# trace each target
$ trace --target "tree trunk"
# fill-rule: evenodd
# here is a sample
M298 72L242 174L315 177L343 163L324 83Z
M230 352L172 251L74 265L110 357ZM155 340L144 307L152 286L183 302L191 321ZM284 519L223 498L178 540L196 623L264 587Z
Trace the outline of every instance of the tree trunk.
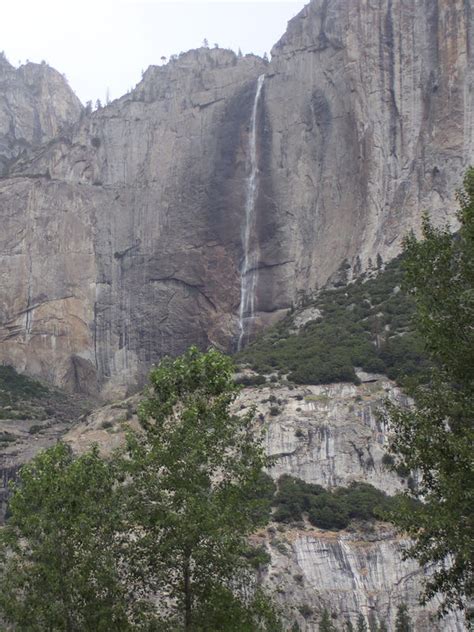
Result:
M190 562L189 558L186 558L183 568L184 592L184 602L185 606L184 621L184 628L186 632L190 632L192 629L191 617L192 615L192 596L191 589L190 566Z

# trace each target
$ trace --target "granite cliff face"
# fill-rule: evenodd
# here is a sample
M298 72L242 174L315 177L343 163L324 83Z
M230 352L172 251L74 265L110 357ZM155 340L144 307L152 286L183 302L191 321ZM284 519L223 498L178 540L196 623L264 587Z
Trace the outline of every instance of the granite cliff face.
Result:
M78 120L83 110L81 103L69 87L64 77L45 63L39 64L28 63L16 69L8 62L4 55L0 53L0 177L7 173L9 165L21 154L27 154L31 148L48 142L59 135Z
M187 54L163 68L150 68L134 92L81 120L69 137L59 138L30 159L16 163L1 184L0 200L5 230L0 239L2 278L0 294L2 358L23 370L77 390L90 390L110 377L113 384L131 385L152 362L165 353L178 353L192 343L227 345L235 332L239 299L240 215L244 197L245 161L244 149L257 76L265 70L264 61L252 56L240 60L230 51L200 49Z
M54 124L37 127L13 136L52 141L10 163L19 152L14 141L0 181L0 211L3 230L0 239L0 360L76 391L101 392L106 398L142 380L150 364L166 353L179 353L192 343L231 348L238 340L244 247L243 237L249 173L249 137L259 75L265 74L255 118L258 187L253 209L255 222L250 243L252 250L253 324L259 327L279 317L290 305L337 275L343 261L346 271L356 274L379 255L386 259L396 254L406 230L419 227L421 211L427 209L438 222L454 217L454 193L465 167L474 159L472 17L471 0L377 1L314 0L290 22L287 32L273 50L271 62L218 49L189 51L161 67L149 67L138 87L120 99L77 121L80 106L62 96ZM62 118L75 124L57 136ZM21 120L21 108L12 108L14 121ZM1 110L2 129L7 127L8 116Z
M419 229L422 211L427 210L438 223L453 219L454 195L464 168L474 160L474 79L473 48L474 26L471 0L392 0L368 1L322 0L312 2L290 22L286 33L272 51L271 74L266 87L266 112L271 130L271 155L268 167L272 177L282 243L295 263L291 275L302 292L327 281L345 257L356 272L381 255L384 260L399 252L401 239L411 229Z
M348 618L355 628L359 612L363 615L370 629L377 629L374 624L385 622L390 630L395 630L396 607L401 603L407 603L415 632L467 632L462 615L454 612L442 620L437 620L435 613L438 604L432 601L427 608L420 608L417 600L423 576L416 564L402 559L402 552L408 543L397 537L387 525L379 525L369 533L364 531L342 532L321 532L308 525L298 529L294 528L280 530L272 526L255 538L256 542L267 547L272 561L263 579L281 603L290 620L297 621L302 632L318 632L321 612L325 607L336 618L334 622L340 631Z

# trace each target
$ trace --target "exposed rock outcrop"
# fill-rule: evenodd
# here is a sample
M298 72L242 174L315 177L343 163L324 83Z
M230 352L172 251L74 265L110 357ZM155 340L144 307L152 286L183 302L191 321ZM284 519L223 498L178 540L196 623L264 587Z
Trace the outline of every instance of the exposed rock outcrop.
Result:
M249 408L254 407L258 416L266 426L266 452L276 460L270 471L272 477L277 478L283 474L290 474L311 483L320 484L327 488L347 485L354 481L367 482L391 494L396 493L401 487L401 481L382 460L386 450L387 432L376 412L386 397L399 402L405 399L401 393L389 380L383 378L358 386L345 383L320 386L303 386L290 389L284 386L267 386L258 390L244 389L238 403Z
M436 222L453 221L454 195L466 167L474 160L474 63L473 52L474 24L471 0L383 0L375 2L336 0L314 0L288 24L287 32L272 51L271 74L266 83L265 101L271 151L266 167L272 183L278 238L286 253L280 258L295 260L293 277L302 292L326 282L345 258L356 269L375 262L378 253L385 260L399 252L401 240L410 229L419 230L422 211L428 211ZM268 261L274 256L275 240L268 240ZM288 287L283 275L279 283Z
M266 546L271 556L271 564L263 578L282 606L290 621L297 621L302 632L318 632L322 609L327 608L331 614L337 616L334 622L341 631L346 621L350 619L355 629L358 615L362 613L368 625L378 624L385 620L389 630L394 630L397 607L400 603L406 603L416 632L467 632L462 615L454 612L441 620L437 619L435 613L438 603L434 600L425 609L419 606L418 601L423 575L413 561L402 559L402 553L408 543L397 537L388 525L379 525L370 531L340 532L317 531L308 525L302 528L281 529L281 525L275 525L255 538L256 543Z
M17 69L8 62L3 53L0 53L0 176L5 175L11 162L21 154L27 154L31 148L48 142L65 131L80 118L83 108L80 102L68 85L66 79L58 72L45 63L37 64L29 62Z
M260 326L282 315L291 304L337 275L342 263L346 277L365 268L379 255L385 260L398 252L403 235L411 228L418 229L422 210L427 209L438 222L455 216L454 194L466 166L474 160L473 14L470 0L379 1L314 0L290 22L287 32L273 50L270 65L253 55L240 58L230 51L201 49L181 55L165 66L148 68L140 84L129 94L92 114L32 155L19 157L0 182L0 211L3 231L0 236L0 360L76 391L101 391L105 397L126 392L129 386L141 381L149 365L166 353L177 354L193 343L231 348L237 339L249 128L258 75L265 74L256 120L259 185L255 208L258 279L255 285L255 323ZM20 133L26 138L57 133L59 122L52 124ZM59 112L64 119L75 120L75 105L61 96ZM22 121L22 107L12 109L14 121ZM49 78L44 85L51 86L53 70L38 68ZM19 74L28 76L28 66Z

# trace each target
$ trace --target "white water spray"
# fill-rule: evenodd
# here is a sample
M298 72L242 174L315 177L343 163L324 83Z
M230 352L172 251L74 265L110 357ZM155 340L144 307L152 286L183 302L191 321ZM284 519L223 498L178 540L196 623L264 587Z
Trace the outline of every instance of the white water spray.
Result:
M250 126L248 160L249 166L249 173L246 184L245 221L242 233L242 241L244 258L241 267L241 289L239 313L239 336L236 350L240 351L245 340L249 333L249 328L254 317L255 297L258 275L258 251L257 244L252 243L252 236L256 236L256 215L255 210L258 191L258 177L257 132L257 118L259 101L264 81L263 74L258 77L257 86L252 111Z

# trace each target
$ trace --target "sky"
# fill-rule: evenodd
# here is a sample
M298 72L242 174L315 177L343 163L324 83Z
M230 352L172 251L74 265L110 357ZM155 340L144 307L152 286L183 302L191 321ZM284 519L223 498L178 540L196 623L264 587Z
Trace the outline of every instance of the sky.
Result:
M161 58L201 46L205 38L211 47L216 43L223 47L261 55L268 53L285 31L287 22L302 9L306 2L298 0L177 0L170 1L150 0L3 0L0 27L0 48L15 67L27 61L38 62L44 61L66 75L69 84L83 102L100 100L104 101L108 92L111 99L120 97L140 81L142 72L151 64L162 64Z

